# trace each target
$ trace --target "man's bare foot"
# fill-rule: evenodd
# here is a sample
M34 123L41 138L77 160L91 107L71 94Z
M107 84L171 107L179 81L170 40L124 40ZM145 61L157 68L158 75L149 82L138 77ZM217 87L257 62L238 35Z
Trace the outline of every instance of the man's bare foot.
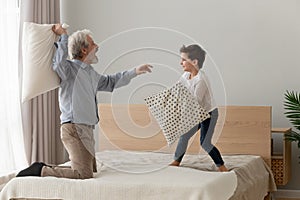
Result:
M175 160L173 162L168 165L171 166L179 166L180 164L181 163Z
M228 172L229 170L224 166L226 165L223 165L219 167L218 170L220 172Z

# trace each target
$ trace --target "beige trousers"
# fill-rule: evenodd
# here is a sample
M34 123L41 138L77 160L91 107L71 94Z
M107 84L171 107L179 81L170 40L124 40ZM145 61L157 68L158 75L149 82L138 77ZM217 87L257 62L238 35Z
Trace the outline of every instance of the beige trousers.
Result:
M49 176L61 177L75 179L87 179L93 177L93 171L96 172L96 164L94 146L95 142L93 136L93 129L91 126L80 124L66 123L61 126L61 138L64 145L69 155L69 158L71 163L71 167L51 166L45 166L42 168L41 175L42 177Z

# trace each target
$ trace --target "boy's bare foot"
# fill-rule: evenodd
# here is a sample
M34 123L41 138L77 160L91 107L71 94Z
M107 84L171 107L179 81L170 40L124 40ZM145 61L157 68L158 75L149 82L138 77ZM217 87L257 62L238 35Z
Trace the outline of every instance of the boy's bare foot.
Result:
M175 160L173 162L168 165L171 166L179 166L180 164L181 163Z
M229 170L224 166L226 165L223 165L219 167L218 170L220 172L228 172Z

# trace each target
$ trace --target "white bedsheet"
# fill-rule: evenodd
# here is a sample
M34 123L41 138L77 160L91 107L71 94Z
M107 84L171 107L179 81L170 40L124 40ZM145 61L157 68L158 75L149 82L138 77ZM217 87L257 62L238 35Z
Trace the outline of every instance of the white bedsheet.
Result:
M140 154L132 159L126 157L120 160L122 153L110 152L110 154L100 154L96 155L102 160L98 163L98 173L94 173L94 178L86 180L74 180L62 178L48 177L22 177L12 179L2 190L0 196L0 200L7 200L13 197L18 198L25 197L45 199L84 200L102 199L117 200L129 200L146 199L153 200L157 199L161 200L170 199L211 200L224 200L228 199L233 195L237 185L237 179L236 175L233 171L224 173L203 171L184 167L179 167L163 166L162 163L153 163L153 159L147 159L149 163L143 167L138 163L139 159L146 159L143 154ZM121 169L120 164L124 165L125 169L132 165L131 172L135 171L139 173L122 172L115 169ZM104 160L110 157L112 162L108 163ZM157 153L160 162L163 155ZM106 166L113 165L114 169ZM129 164L133 161L137 164ZM143 173L146 168L149 171ZM153 167L149 166L152 161ZM150 170L155 168L156 171Z

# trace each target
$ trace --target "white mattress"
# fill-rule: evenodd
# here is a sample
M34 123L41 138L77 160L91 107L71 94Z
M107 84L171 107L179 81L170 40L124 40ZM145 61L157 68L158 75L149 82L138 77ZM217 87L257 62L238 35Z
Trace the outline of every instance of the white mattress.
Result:
M257 196L265 195L268 190L275 190L274 183L270 178L269 172L261 158L257 156L224 156L224 159L231 171L223 173L214 171L214 166L211 160L208 156L194 156L186 155L182 163L183 167L171 167L167 165L172 159L172 155L159 153L141 153L118 151L106 151L97 153L98 172L94 174L94 178L85 180L74 180L62 178L48 177L22 177L12 179L3 189L0 194L0 200L7 200L11 198L27 198L76 200L93 199L128 199L132 200L137 199L160 199L195 199L199 200L245 199L254 200L253 196L247 197L241 193L253 192L257 188L255 200L258 200ZM246 181L238 180L238 177L248 176L250 175L255 178L247 177ZM253 187L256 178L260 183L259 188ZM252 187L249 187L242 182L251 182ZM231 160L237 162L235 165ZM253 167L255 172L251 171Z

